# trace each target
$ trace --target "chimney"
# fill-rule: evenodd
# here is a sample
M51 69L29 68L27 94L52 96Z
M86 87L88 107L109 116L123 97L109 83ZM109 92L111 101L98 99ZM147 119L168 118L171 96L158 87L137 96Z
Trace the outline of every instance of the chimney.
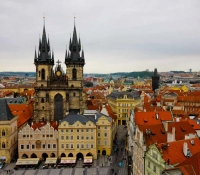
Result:
M164 127L166 132L168 132L168 122L163 122Z
M187 142L184 142L183 147L183 152L186 157L187 157L188 149L188 147Z
M167 136L167 142L171 142L175 141L175 127L172 127L172 133L169 133L168 131Z

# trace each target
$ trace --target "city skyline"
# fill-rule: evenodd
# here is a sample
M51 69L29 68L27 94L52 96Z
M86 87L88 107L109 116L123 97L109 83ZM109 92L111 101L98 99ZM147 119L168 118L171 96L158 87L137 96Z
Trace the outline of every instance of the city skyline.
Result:
M0 29L0 53L1 63L0 68L1 72L6 71L28 71L35 72L34 59L34 54L35 46L38 51L38 46L39 34L42 35L43 23L43 15L45 19L46 32L49 36L51 47L54 51L55 60L60 60L64 63L66 46L69 47L70 33L73 34L74 20L75 15L77 33L80 33L81 42L84 48L86 65L85 64L84 73L101 73L124 72L143 71L147 69L153 71L155 67L160 72L175 70L189 71L190 68L193 71L199 71L197 62L200 56L200 34L199 30L200 26L198 22L200 18L199 11L200 2L196 0L191 3L185 0L175 2L171 0L161 4L159 0L147 1L127 1L124 4L119 1L99 1L95 2L91 1L84 2L80 1L72 2L59 1L57 4L52 1L39 1L29 2L22 0L17 2L11 1L4 2L0 4L1 15L0 20L2 26Z

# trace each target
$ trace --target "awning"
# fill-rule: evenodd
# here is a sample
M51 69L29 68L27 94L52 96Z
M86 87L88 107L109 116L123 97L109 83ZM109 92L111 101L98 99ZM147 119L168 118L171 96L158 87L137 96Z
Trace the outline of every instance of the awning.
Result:
M84 163L92 163L92 156L85 156L84 159Z
M57 158L46 158L45 164L56 164L57 160Z
M76 163L76 158L72 157L62 157L61 160L61 162L59 163L63 164Z
M34 165L38 164L39 160L39 158L29 158L25 159L18 159L16 163L16 165Z
M6 157L4 156L0 156L0 160L6 160Z

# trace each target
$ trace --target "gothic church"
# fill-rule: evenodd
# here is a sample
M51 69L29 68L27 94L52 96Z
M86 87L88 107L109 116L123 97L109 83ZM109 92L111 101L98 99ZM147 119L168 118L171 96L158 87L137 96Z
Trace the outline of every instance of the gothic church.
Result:
M86 97L83 91L83 69L85 64L84 53L83 48L81 54L81 44L80 37L78 42L75 24L74 23L74 28L72 40L70 36L69 47L69 52L66 48L66 53L65 57L64 62L66 66L66 71L62 69L59 59L54 67L54 55L53 51L51 51L49 38L46 37L45 24L43 30L42 39L39 39L38 55L35 49L34 63L36 67L36 81L35 92L34 101L35 99L34 108L34 121L60 121L64 117L71 111L82 114L86 106L85 99Z

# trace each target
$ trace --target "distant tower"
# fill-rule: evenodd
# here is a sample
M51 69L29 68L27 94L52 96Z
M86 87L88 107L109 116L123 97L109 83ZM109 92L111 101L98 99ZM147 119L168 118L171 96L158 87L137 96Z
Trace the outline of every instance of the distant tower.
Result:
M157 68L155 68L154 71L154 75L152 77L152 89L155 93L155 89L158 89L159 87L159 83L160 77L157 72Z

